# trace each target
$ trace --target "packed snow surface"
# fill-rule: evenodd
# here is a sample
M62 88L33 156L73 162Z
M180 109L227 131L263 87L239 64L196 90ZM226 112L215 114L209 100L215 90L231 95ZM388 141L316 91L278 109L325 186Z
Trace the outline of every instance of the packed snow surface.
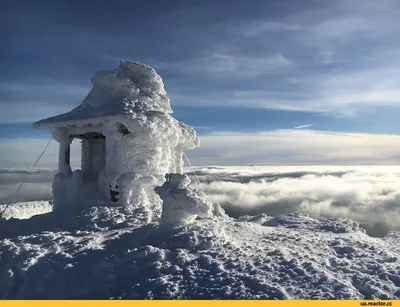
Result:
M291 214L271 217L264 214L233 219L219 212L208 218L198 218L191 223L178 227L163 226L156 222L148 223L147 212L141 207L130 211L122 207L96 207L86 208L78 215L67 216L50 213L35 216L27 220L0 220L0 297L11 299L43 298L144 299L357 299L391 299L400 298L400 234L393 232L383 238L372 238L355 222L344 218L314 219L305 214Z
M47 213L52 211L52 204L48 201L34 201L32 202L28 202L14 203L7 208L4 213L3 218L7 219L14 218L23 219L27 219L33 216ZM7 205L0 205L0 212L3 212Z

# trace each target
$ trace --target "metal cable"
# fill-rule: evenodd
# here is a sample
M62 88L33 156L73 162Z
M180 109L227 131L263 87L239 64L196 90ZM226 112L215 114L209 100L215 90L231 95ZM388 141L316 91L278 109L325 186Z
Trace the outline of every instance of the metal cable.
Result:
M203 187L203 186L200 181L196 173L187 156L183 151L183 155L187 161L193 173L199 184L201 188L201 189L207 198L208 200L208 196Z
M9 201L7 205L4 209L0 214L0 219L2 219L4 213L8 208L11 204L13 200L19 191L22 187L26 180L33 170L47 149L51 142L53 138L52 136L42 152L39 157L34 164L31 169L27 174L18 188Z

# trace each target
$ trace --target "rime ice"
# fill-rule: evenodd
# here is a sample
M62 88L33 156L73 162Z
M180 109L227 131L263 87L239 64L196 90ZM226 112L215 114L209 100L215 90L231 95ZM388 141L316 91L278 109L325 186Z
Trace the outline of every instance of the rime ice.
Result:
M191 182L188 176L181 174L171 174L166 174L166 182L160 187L155 187L155 192L159 195L163 202L162 214L160 223L161 225L178 226L189 223L198 217L205 218L213 217L213 203L200 195L195 191L188 187Z
M48 128L60 145L59 158L59 172L55 177L53 188L55 210L67 209L78 204L90 204L105 203L119 206L138 205L153 205L160 202L153 190L155 186L163 183L165 173L181 173L183 165L182 155L185 148L191 149L199 145L199 141L193 128L178 121L171 116L172 110L161 77L149 66L124 60L116 70L98 72L92 79L93 87L81 104L70 112L39 121L34 124L35 128ZM82 140L82 161L81 170L72 172L69 164L70 144L74 138Z

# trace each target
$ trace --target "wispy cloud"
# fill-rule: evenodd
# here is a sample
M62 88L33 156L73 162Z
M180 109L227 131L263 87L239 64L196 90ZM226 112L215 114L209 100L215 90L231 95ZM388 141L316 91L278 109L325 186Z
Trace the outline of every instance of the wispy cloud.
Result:
M31 31L14 32L9 58L21 52L28 61L30 74L39 70L50 77L69 76L67 81L39 83L19 76L0 85L2 114L0 122L35 120L68 110L79 103L90 88L89 78L97 70L113 68L121 58L136 60L155 66L163 78L174 105L233 106L319 112L334 114L357 115L359 110L365 107L400 106L400 92L395 84L400 77L398 60L400 44L395 38L399 30L400 8L397 1L364 1L361 7L357 1L340 0L332 2L316 2L312 5L293 3L286 5L261 1L241 12L242 4L237 3L228 10L217 1L202 5L193 4L180 8L171 7L167 12L155 9L152 13L158 17L150 20L145 13L124 26L113 20L94 20L88 26L88 20L78 20L72 24L57 23L57 18L50 18L38 13L17 11L16 16L6 16L8 21L18 20L22 25L37 24ZM8 71L25 73L27 69L18 58L6 67ZM107 10L99 5L99 14L106 14ZM146 29L156 29L150 38ZM72 49L67 57L63 50ZM38 32L44 38L37 42ZM224 20L220 16L220 12L224 12Z
M294 129L301 129L311 127L315 125L316 124L308 124L304 125L300 125L293 128Z
M298 31L302 29L301 25L276 22L264 21L256 21L245 24L241 29L240 32L244 37L255 37L265 33L266 32L271 32L294 31Z
M31 79L0 82L0 104L2 111L0 114L0 123L31 122L66 112L79 105L90 89L90 84L78 84L69 82L61 83L51 79L37 76L35 81Z
M211 133L201 136L201 143L199 148L187 152L193 165L247 165L251 164L298 165L387 165L398 164L398 160L400 144L400 136L394 135L387 135L317 131L302 129L295 129L291 130L275 130L267 132L251 133L222 132L218 133ZM0 149L0 169L5 168L29 169L47 143L47 139L2 139ZM58 151L58 144L53 141L37 166L37 168L48 168L53 169L57 167ZM74 140L71 150L71 159L73 167L80 167L80 143Z
M281 53L267 54L256 56L251 56L243 54L237 54L226 52L212 52L187 61L179 62L174 64L168 63L157 63L157 67L170 71L174 70L186 74L198 74L207 75L214 79L223 79L227 80L250 77L268 74L284 69L292 65L292 61Z
M0 169L7 169L11 168L22 169L26 169L30 170L32 166L41 153L48 141L48 139L13 138L15 139L0 139L1 144L0 149ZM59 147L57 142L53 140L37 165L37 169L45 168L48 169L52 169L57 168L58 162L58 149ZM77 140L73 140L71 147L71 164L74 168L80 165L80 144ZM2 173L6 173L3 170Z

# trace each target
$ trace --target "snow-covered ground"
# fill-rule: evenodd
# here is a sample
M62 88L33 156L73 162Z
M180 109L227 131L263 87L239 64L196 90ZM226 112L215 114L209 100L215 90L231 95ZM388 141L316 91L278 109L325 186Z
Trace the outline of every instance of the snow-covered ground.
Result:
M0 205L0 212L4 212L3 218L7 219L13 218L24 219L28 219L33 216L47 213L52 211L52 206L51 202L47 201L34 201L30 202L12 203L6 210L6 205Z
M197 219L191 224L179 227L160 226L157 220L148 224L147 213L143 208L127 210L122 208L92 207L85 210L77 216L57 216L51 213L40 215L24 220L11 219L0 221L0 298L52 298L197 299L387 299L400 298L400 233L392 232L384 238L372 238L355 222L347 219L335 218L320 220L314 219L305 214L291 214L274 217L264 215L246 216L236 219L217 214L210 218Z

